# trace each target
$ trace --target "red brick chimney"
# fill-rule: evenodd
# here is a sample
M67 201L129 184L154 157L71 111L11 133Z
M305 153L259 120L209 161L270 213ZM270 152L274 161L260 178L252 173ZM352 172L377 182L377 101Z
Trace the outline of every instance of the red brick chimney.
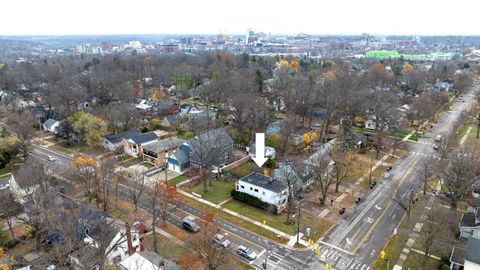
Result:
M135 253L135 249L133 248L132 239L131 230L130 226L128 222L125 223L126 229L126 235L128 248L128 252L130 255L134 253Z

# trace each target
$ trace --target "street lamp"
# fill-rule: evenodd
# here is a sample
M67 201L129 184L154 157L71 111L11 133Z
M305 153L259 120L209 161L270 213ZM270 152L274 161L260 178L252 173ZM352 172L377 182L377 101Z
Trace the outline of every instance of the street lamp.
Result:
M300 194L298 197L298 206L297 223L297 238L296 242L297 244L299 243L300 227L300 220L301 208L301 204L303 201L304 197Z

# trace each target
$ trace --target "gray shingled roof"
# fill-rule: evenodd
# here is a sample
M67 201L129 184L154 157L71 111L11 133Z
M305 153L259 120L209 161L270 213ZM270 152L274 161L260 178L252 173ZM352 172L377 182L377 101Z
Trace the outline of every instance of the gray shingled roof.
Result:
M57 120L50 118L43 123L43 124L46 128L50 129L56 122L57 124Z
M158 139L157 135L155 133L151 132L147 133L141 133L130 138L135 144L140 144Z
M480 238L470 237L467 243L467 245L465 251L465 260L479 264L480 264Z
M178 162L180 163L178 164L182 164L188 161L189 159L189 154L184 150L179 150L181 151L177 151L173 154Z
M118 143L122 141L122 138L129 139L131 138L143 134L139 131L135 130L136 131L128 131L116 134L112 134L104 137L106 139L112 143Z
M277 193L281 192L286 189L286 185L282 181L274 180L261 174L257 172L254 172L238 180L254 185Z
M165 139L159 141L153 142L143 145L143 148L146 150L151 151L155 153L163 152L177 147L181 145L185 141L176 137L173 137Z
M480 226L480 222L478 222L476 221L479 216L480 212L476 209L472 209L464 213L460 222L460 227L473 227Z

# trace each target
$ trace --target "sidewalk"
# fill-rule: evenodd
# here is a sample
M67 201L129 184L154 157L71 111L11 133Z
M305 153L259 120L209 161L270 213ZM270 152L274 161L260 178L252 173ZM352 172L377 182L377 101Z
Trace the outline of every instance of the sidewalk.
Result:
M414 231L417 233L412 234L406 243L406 247L404 247L400 256L394 267L394 269L401 269L406 260L410 252L412 251L419 252L413 248L415 242L418 237L418 235L421 231L423 224L422 222L427 219L426 212L429 211L432 207L433 202L435 198L436 197L430 197L418 221L415 225ZM438 183L436 188L436 192L440 190L441 189L441 185L442 184Z
M178 192L187 197L196 200L209 206L214 208L219 209L226 213L239 218L245 221L256 225L272 232L283 237L284 238L289 239L288 246L293 247L296 242L297 237L285 233L279 230L257 221L252 219L220 206L211 202L195 196L182 190L178 190ZM309 246L307 241L300 239L299 243L307 247Z
M385 164L390 165L385 162L386 158L387 160L393 154L393 150L392 150L386 154L379 160L373 165L372 170L373 171L378 167ZM360 185L369 175L369 173L366 173L366 174L358 179L355 183L355 184ZM414 133L415 135L415 131L412 131L412 132L405 136L401 141L404 142L408 140ZM424 123L427 124L428 122Z

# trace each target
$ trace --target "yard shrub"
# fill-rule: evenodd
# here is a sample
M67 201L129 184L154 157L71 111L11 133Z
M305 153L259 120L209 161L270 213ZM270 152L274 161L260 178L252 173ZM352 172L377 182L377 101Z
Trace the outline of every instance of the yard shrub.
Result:
M256 197L249 194L243 192L237 191L234 188L231 193L231 197L232 197L237 200L241 201L259 208L270 211L276 214L277 212L277 208L276 206L263 201L260 199Z

